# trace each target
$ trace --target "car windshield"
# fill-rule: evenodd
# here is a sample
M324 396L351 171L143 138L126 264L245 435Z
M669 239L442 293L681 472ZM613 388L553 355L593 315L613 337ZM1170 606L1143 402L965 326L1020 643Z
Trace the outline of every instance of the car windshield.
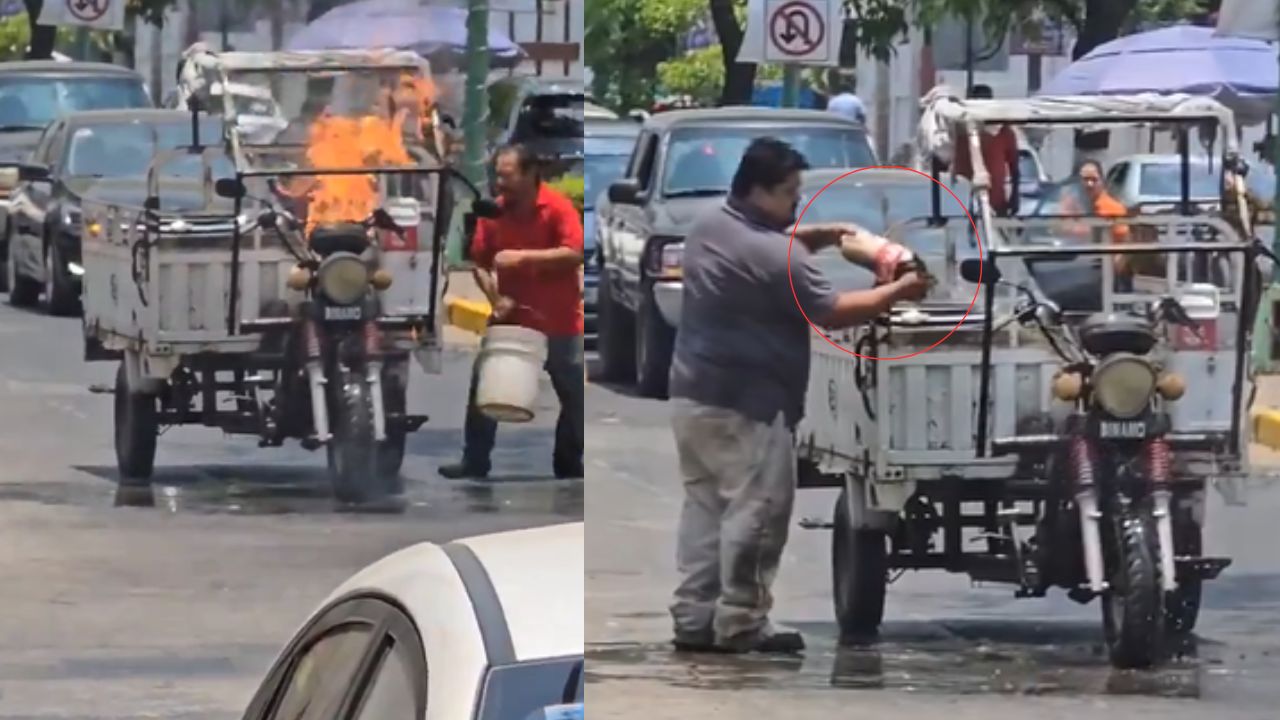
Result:
M593 154L589 152L584 162L585 178L585 209L589 210L593 209L598 196L611 184L623 176L629 156L624 154Z
M136 79L125 77L51 77L27 76L23 77L0 77L0 128L16 129L43 128L62 115L79 111L144 108L153 106L141 83Z
M524 142L537 139L581 139L584 133L585 115L585 101L583 95L565 94L535 95L526 100L521 109L512 138L516 142Z
M1175 162L1167 163L1149 163L1141 165L1139 195L1145 198L1163 198L1176 199L1181 197L1182 177L1181 163ZM1215 198L1219 195L1218 188L1219 178L1218 174L1210 171L1209 165L1193 162L1190 167L1190 198Z
M547 717L546 709L558 706L584 703L584 659L577 657L502 665L490 670L485 681L478 720L527 720ZM553 713L552 718L562 717Z
M669 197L725 194L743 154L754 138L768 135L784 140L801 152L812 168L853 168L874 165L874 157L864 132L853 128L793 125L767 127L703 127L678 130L672 136L662 192Z
M65 174L70 177L113 178L144 178L156 151L170 150L189 145L192 140L190 123L186 121L153 123L137 120L78 127L72 132L65 161ZM200 178L203 171L203 162L200 155L184 155L165 164L162 175L172 178ZM200 137L220 142L222 129L221 121L211 119L203 121ZM219 155L212 163L214 178L229 177L235 173L227 156Z
M943 257L945 252L946 233L915 223L908 227L900 227L901 222L922 220L932 215L931 181L923 176L890 182L875 180L860 181L854 174L829 187L810 205L803 218L804 224L819 223L852 222L874 233L891 233L914 251L928 258ZM816 254L813 261L838 288L853 289L870 284L870 274L861 268L846 261L836 251ZM943 191L940 196L940 211L946 217L963 216L962 208L950 194ZM950 187L963 202L969 201L970 188L964 180L958 180ZM804 187L800 208L804 207L824 184Z

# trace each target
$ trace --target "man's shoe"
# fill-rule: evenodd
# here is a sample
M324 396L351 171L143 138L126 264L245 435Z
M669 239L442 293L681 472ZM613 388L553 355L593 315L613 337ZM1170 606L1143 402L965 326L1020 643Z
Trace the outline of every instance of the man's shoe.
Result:
M676 632L672 642L675 651L687 653L724 653L729 651L716 644L713 632L707 631L700 633Z
M555 475L557 479L565 480L566 479L584 479L584 466L581 464L571 467L557 467L555 470Z
M483 468L479 468L464 462L441 466L437 472L443 477L447 479L457 480L462 479L486 479L488 476L488 470Z
M739 638L723 643L724 647L732 651L742 653L752 653L796 655L804 652L805 646L803 638L799 632L787 630L773 630L750 636Z

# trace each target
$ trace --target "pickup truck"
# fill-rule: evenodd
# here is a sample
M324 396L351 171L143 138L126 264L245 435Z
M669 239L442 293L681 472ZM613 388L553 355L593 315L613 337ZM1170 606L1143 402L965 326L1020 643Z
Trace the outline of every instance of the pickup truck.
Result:
M813 168L857 168L878 164L863 124L823 111L746 107L661 112L645 120L623 178L609 187L607 204L599 209L596 225L600 277L598 295L598 346L602 379L618 383L634 382L640 395L652 398L665 398L680 309L682 244L687 231L699 214L723 203L744 149L757 137L773 136L795 145Z

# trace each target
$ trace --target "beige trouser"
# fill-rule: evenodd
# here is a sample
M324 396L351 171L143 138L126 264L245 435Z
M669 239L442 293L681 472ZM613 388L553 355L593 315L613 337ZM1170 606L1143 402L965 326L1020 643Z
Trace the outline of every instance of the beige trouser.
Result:
M682 579L670 608L677 637L705 638L713 634L717 643L734 644L769 631L768 615L773 603L771 591L788 535L796 488L796 466L793 433L780 413L771 424L754 421L734 411L673 399L673 423L685 493L679 526L677 561Z

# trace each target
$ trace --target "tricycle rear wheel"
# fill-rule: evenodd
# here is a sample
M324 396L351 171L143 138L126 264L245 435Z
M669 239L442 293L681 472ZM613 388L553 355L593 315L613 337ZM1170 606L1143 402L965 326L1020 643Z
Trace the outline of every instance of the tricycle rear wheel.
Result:
M1186 634L1192 632L1196 625L1201 604L1203 581L1198 575L1179 578L1177 589L1167 595L1165 600L1166 629L1170 634ZM1192 557L1201 557L1203 550L1202 529L1195 521L1190 510L1181 509L1173 512L1174 549L1175 556Z
M847 498L848 488L841 491L836 503L832 539L833 595L836 616L842 643L855 642L877 636L882 621L888 580L887 533L883 530L854 528L848 507Z
M117 372L114 397L114 418L115 446L121 486L148 486L153 473L158 433L158 412L156 396L129 389L125 365L121 362Z
M407 435L402 422L395 426L387 425L386 438L378 443L376 461L379 478L389 494L398 495L404 492L404 482L400 474L405 456ZM393 414L403 417L407 410L407 390L394 372L384 372L382 382L385 412L389 415Z

